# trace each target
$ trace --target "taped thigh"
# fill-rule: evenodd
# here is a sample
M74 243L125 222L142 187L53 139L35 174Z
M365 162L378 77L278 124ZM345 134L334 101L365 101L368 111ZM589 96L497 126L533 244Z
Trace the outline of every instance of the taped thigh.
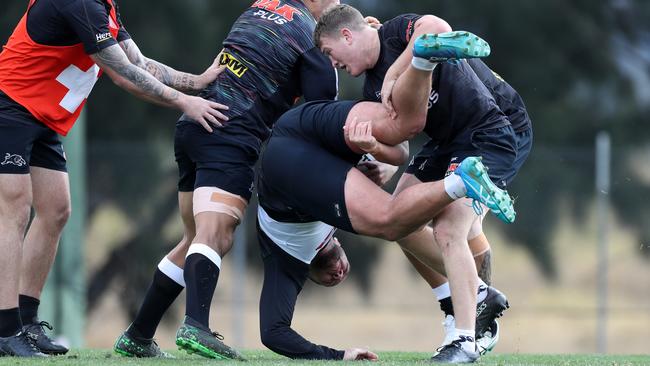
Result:
M199 187L194 190L193 199L193 210L194 216L203 212L214 212L226 214L233 217L241 222L247 203L242 197L223 190L216 187Z

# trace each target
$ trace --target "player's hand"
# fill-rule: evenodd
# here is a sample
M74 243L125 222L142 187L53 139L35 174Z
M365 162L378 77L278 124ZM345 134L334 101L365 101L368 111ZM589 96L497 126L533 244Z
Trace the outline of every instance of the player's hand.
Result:
M226 66L221 64L221 58L223 53L223 49L215 58L212 63L199 77L199 85L197 85L197 90L201 90L208 86L211 82L215 80L218 76L220 74L225 70Z
M357 168L372 181L379 186L385 185L394 175L397 171L399 167L377 161L364 161L357 164Z
M380 28L382 24L381 23L376 17L370 16L366 16L364 19L371 27L375 29L379 29Z
M397 113L393 107L392 98L392 93L394 86L396 82L396 79L385 79L381 91L382 105L387 109L389 116L393 119L397 119Z
M366 360L375 361L379 360L378 355L366 349L358 348L353 348L345 350L343 361L344 360Z
M359 122L356 116L349 124L344 126L344 133L348 140L364 152L371 153L377 149L379 144L376 138L372 134L372 125L371 121L365 121Z
M207 100L200 97L181 94L183 99L181 104L182 108L181 109L186 116L199 123L209 132L213 132L211 125L218 127L222 127L223 125L228 119L224 114L219 111L230 109L229 107L222 104Z

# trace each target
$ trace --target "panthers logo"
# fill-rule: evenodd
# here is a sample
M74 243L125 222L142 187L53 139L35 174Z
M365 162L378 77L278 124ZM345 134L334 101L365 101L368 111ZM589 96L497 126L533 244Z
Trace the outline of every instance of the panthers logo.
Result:
M21 167L27 165L25 159L21 156L17 154L14 154L6 153L4 160L0 165L15 165L19 167Z

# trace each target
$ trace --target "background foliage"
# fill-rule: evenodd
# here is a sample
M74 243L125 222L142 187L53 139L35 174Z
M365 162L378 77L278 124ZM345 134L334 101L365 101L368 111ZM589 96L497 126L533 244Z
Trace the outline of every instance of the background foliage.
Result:
M494 53L486 62L518 90L527 104L534 125L535 145L529 160L511 189L517 197L518 219L516 224L502 227L512 244L525 246L549 279L556 273L548 242L559 224L560 210L569 208L580 224L594 201L594 137L600 131L610 131L614 150L611 201L620 218L638 237L640 243L650 243L650 212L645 206L650 193L650 177L641 169L650 154L648 116L650 104L650 2L639 0L572 0L522 1L488 0L389 1L359 0L350 2L363 12L385 20L404 12L436 14L447 20L453 28L474 31L490 41ZM125 295L137 294L148 283L150 272L165 251L176 243L160 228L176 220L176 170L173 158L173 131L178 112L142 102L114 86L108 78L103 78L95 88L87 106L88 128L89 222L102 207L112 206L127 217L133 229L115 246L90 275L88 296L90 308L112 282L129 283L124 288ZM123 22L145 55L182 70L199 73L210 63L234 19L249 5L250 1L168 0L120 1ZM371 279L369 273L379 248L372 239L345 238L363 243L347 247L356 268L352 276L364 290ZM24 11L27 1L11 0L4 3L0 19L0 38L4 42ZM342 98L360 97L360 81L342 77ZM256 256L256 242L238 243L249 247L251 266L260 266ZM135 309L139 296L122 296L129 309ZM641 244L639 254L649 256L648 246ZM254 227L250 209L247 230L252 231Z

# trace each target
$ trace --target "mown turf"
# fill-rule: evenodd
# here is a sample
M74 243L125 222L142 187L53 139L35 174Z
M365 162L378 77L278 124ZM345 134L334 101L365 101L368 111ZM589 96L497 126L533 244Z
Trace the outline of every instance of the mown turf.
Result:
M190 356L179 351L171 352L177 359L136 359L119 356L108 350L84 350L72 350L68 355L43 359L25 359L5 357L0 358L0 365L83 365L102 366L125 365L189 365L195 366L204 365L289 365L293 366L310 365L329 365L360 364L357 362L323 361L292 361L267 351L251 351L243 352L248 362L215 360L210 360L195 356ZM607 366L628 366L637 365L650 366L650 355L644 356L636 355L632 356L610 355L537 355L505 354L489 354L481 359L476 365L513 366L535 365L572 366L582 365ZM397 366L416 365L431 365L427 360L431 355L427 353L401 352L380 352L380 361L372 365L393 365Z

